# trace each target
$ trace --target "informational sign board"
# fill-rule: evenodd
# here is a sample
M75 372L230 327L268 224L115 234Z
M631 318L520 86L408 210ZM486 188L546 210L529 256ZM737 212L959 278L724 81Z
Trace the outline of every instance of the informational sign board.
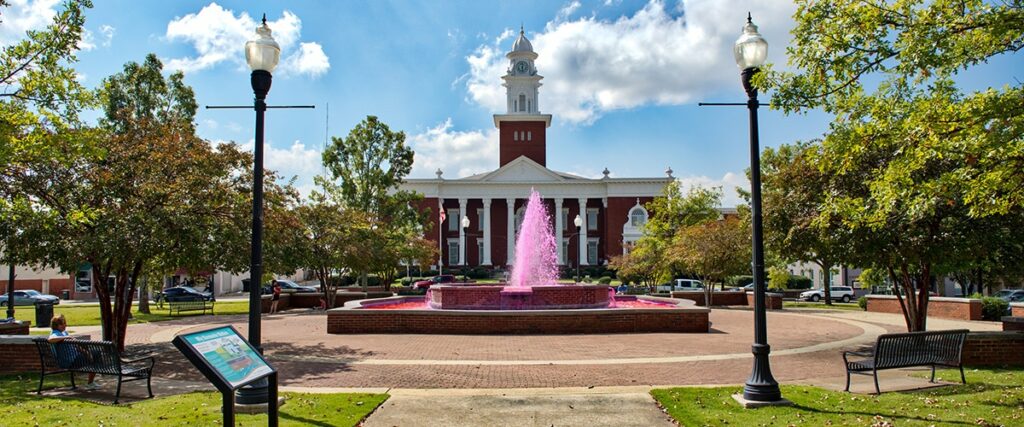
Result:
M216 372L233 388L237 388L242 385L264 376L273 371L255 349L239 335L233 328L227 326L183 335L182 338L195 349Z
M239 388L264 378L268 381L267 393L269 402L277 402L277 371L267 363L260 353L231 326L224 326L175 336L172 342L193 365L222 393L223 403L224 426L234 426L234 392ZM268 425L277 426L277 404L268 404Z

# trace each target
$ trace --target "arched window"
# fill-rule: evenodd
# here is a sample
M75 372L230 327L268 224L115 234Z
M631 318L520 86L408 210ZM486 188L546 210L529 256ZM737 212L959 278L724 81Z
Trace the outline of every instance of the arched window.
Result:
M526 99L525 94L520 94L518 103L519 107L519 111L526 111Z
M641 227L646 224L648 217L647 212L643 208L637 207L630 211L630 225L637 228Z
M514 141L518 141L519 139L519 133L518 131L514 131L513 134L513 139Z
M527 131L526 140L528 141L532 141L532 131Z

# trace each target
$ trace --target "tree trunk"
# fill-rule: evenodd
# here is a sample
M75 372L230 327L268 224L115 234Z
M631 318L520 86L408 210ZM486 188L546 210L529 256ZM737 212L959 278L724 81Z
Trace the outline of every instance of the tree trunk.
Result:
M141 298L140 296L138 311L143 314L151 314L149 304L149 294L150 288L148 280L148 274L142 281L139 287L141 291Z
M824 261L819 261L818 264L821 269L822 273L823 281L823 290L824 294L825 304L830 306L832 305L831 288L831 263Z
M113 331L113 316L109 293L106 279L110 272L112 261L107 259L106 266L103 266L94 259L90 261L93 268L93 289L99 300L99 306L101 317L101 336L103 341L112 341Z

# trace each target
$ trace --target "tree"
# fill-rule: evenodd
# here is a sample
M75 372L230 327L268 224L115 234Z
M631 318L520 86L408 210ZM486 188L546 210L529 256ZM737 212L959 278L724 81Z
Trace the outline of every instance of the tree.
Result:
M333 274L342 272L351 265L362 249L359 242L354 239L355 230L370 228L364 215L357 211L344 209L341 205L330 199L327 192L313 191L307 203L297 207L296 213L302 225L304 244L292 248L302 253L302 266L309 271L313 271L320 284L322 294L329 308L334 307L336 291L340 281L329 280ZM317 182L323 182L319 176Z
M712 305L714 283L718 283L724 288L725 279L730 276L741 274L749 268L751 258L750 231L738 218L725 218L727 219L709 221L684 228L677 233L668 252L668 259L679 268L696 276L706 283L705 290L705 300L708 306Z
M635 243L626 247L630 250L627 254L614 256L609 260L609 268L616 271L617 278L625 282L628 281L646 286L652 289L658 282L659 272L667 269L662 264L665 260L663 249L658 247L658 242L653 239L641 239Z
M423 196L406 190L402 190L398 187L411 170L414 153L405 143L405 132L394 132L375 116L368 116L351 130L346 138L332 137L332 143L325 150L323 156L324 165L330 172L330 177L339 182L325 187L344 209L360 212L366 216L370 228L359 230L350 237L367 242L362 246L361 263L355 268L365 280L366 272L377 272L387 289L396 274L396 267L402 258L401 249L411 239L415 238L427 223L427 212L422 213L413 208Z
M778 254L788 261L810 262L817 264L823 272L830 272L833 267L843 262L851 236L849 230L836 218L832 219L834 223L824 226L820 225L821 209L829 192L830 179L813 163L812 158L821 147L813 144L783 145L776 149L766 148L762 155L763 218L765 233L765 246L768 251ZM831 305L831 274L824 274L823 287L826 305Z
M998 230L1004 226L978 228L979 220L992 224L1014 224L1024 211L1024 105L1021 83L967 93L958 85L957 76L972 72L974 66L1002 54L1011 54L1024 47L1024 20L1019 2L990 3L979 0L956 2L914 0L845 2L820 2L799 0L793 42L787 49L794 72L773 71L769 67L754 80L759 89L776 89L772 104L788 113L820 108L835 117L813 162L831 182L816 224L827 229L839 223L850 230L851 262L884 268L892 281L910 331L925 330L929 289L938 276L952 272L973 261L976 239L962 239L979 229Z
M45 30L29 31L23 40L4 47L0 53L0 256L3 262L12 265L28 262L40 248L29 244L35 237L28 234L29 224L45 224L53 221L55 212L38 209L38 204L23 191L16 179L39 161L61 162L68 167L81 158L96 154L95 140L86 136L78 113L93 106L93 94L81 86L71 65L76 60L75 53L81 39L85 17L83 11L92 6L90 0L66 2ZM0 1L0 8L9 8L8 1ZM75 212L73 216L78 217L85 213Z
M95 290L99 298L104 340L112 341L123 348L133 294L146 267L167 269L173 266L213 265L231 245L221 246L219 237L230 227L232 217L240 208L237 203L248 157L230 143L214 148L207 142L196 137L191 115L165 114L161 111L195 111L190 88L173 83L181 78L180 73L165 80L155 56L151 56L142 64L128 63L123 71L104 80L102 95L107 108L97 132L103 137L103 149L98 157L79 159L69 167L64 161L37 161L14 178L28 196L37 201L37 210L54 213L49 222L33 222L30 229L42 250L37 253L35 261L73 271L82 262L91 263ZM115 288L108 290L106 284L107 277L114 277ZM148 104L153 111L139 106Z

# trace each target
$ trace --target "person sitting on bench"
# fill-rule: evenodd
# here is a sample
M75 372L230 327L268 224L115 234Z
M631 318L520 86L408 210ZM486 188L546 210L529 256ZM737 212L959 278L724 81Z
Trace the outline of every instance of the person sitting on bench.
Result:
M76 346L68 345L57 346L69 337L66 320L62 314L54 316L51 320L51 333L48 339L49 344L54 345L54 353L61 368L65 369L82 366L91 362L94 356ZM100 388L100 384L95 381L96 372L88 372L88 384L84 387L89 390L94 390Z

